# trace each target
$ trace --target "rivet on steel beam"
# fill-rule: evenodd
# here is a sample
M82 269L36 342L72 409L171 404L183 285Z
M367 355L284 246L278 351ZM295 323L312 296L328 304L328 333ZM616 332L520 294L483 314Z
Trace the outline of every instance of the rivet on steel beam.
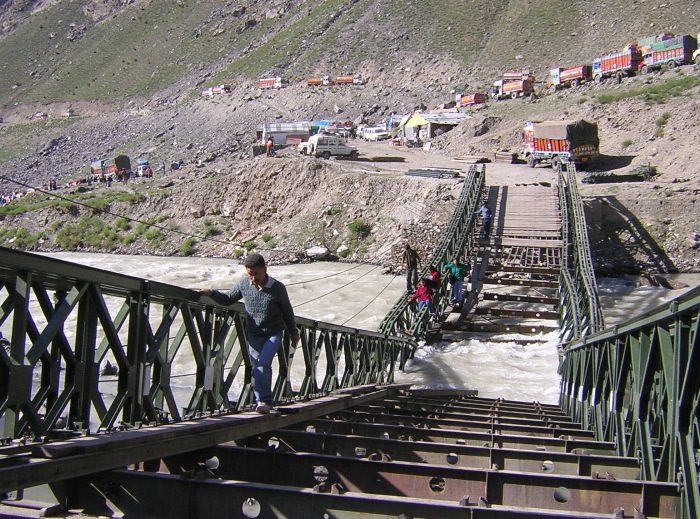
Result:
M469 506L470 504L469 499L470 501L470 496L468 495L464 496L459 502L459 505L462 506Z
M455 453L448 453L446 457L446 460L448 464L453 465L457 464L459 460L459 456Z
M243 502L241 510L243 514L247 518L254 519L260 516L261 510L261 505L256 499L252 498L248 498Z

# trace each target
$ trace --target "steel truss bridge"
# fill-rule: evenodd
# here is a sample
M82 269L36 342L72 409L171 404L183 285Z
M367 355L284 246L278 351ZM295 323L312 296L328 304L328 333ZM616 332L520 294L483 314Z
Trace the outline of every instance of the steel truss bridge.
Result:
M224 307L190 290L0 248L0 325L11 330L0 353L0 517L77 516L302 518L535 517L700 517L698 469L700 463L699 288L631 321L605 329L599 307L581 199L576 188L575 170L561 172L558 185L564 246L559 287L561 396L559 406L483 399L469 392L417 390L394 384L394 372L402 369L427 331L426 318L403 300L397 303L376 333L297 318L302 345L294 350L287 336L278 357L274 390L279 412L265 417L251 412L250 361L245 337L242 305ZM429 264L442 264L453 257L471 254L474 248L475 213L485 192L485 169L473 166L465 177L462 196ZM33 506L33 498L49 487L52 506ZM100 374L108 359L117 369L113 377ZM195 373L185 373L184 358L195 362Z

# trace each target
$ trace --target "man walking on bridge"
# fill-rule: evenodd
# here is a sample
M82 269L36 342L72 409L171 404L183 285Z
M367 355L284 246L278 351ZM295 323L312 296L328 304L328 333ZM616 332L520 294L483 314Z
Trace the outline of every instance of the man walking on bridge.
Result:
M401 265L406 267L406 288L407 292L412 293L416 288L418 284L418 269L420 266L421 261L419 256L416 251L411 248L410 244L406 243Z
M213 298L218 304L229 305L243 299L247 316L246 337L253 366L253 389L257 405L255 411L261 414L268 414L272 407L272 362L282 343L283 333L286 328L295 347L300 338L296 327L293 309L284 284L268 275L264 258L259 254L252 254L243 261L248 277L241 279L228 293L210 289L203 289L198 292Z
M452 286L451 301L455 306L462 306L464 298L463 289L464 280L468 277L471 266L467 264L460 263L457 258L454 258L451 264L448 264L443 267L443 271L447 273L449 282Z

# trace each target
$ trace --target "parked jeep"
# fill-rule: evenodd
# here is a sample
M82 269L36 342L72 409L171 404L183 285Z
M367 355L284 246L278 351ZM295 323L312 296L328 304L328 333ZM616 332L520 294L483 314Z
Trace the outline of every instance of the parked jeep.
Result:
M340 137L326 134L318 134L310 137L308 142L303 142L298 145L298 149L301 154L328 159L332 156L340 156L347 157L354 160L359 156L359 152L356 147L347 145L344 139Z

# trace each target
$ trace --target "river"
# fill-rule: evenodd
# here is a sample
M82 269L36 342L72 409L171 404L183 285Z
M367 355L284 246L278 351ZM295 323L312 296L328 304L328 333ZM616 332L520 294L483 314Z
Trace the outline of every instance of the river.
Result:
M487 342L476 340L422 344L403 372L396 373L396 382L432 388L477 389L480 396L556 403L559 395L558 359L557 352L558 337L555 332L543 337L542 343L523 345L516 342ZM403 277L382 274L380 266L326 262L269 267L269 274L286 284L296 314L302 317L376 331L383 317L403 292L405 285ZM54 253L47 256L192 289L207 287L226 289L245 272L237 260L227 259L134 256L76 253ZM679 295L684 291L652 287L640 287L636 278L599 279L599 291L607 325L644 312ZM685 283L690 287L700 284L700 275L675 275L674 279ZM193 365L179 365L181 372L193 372Z

